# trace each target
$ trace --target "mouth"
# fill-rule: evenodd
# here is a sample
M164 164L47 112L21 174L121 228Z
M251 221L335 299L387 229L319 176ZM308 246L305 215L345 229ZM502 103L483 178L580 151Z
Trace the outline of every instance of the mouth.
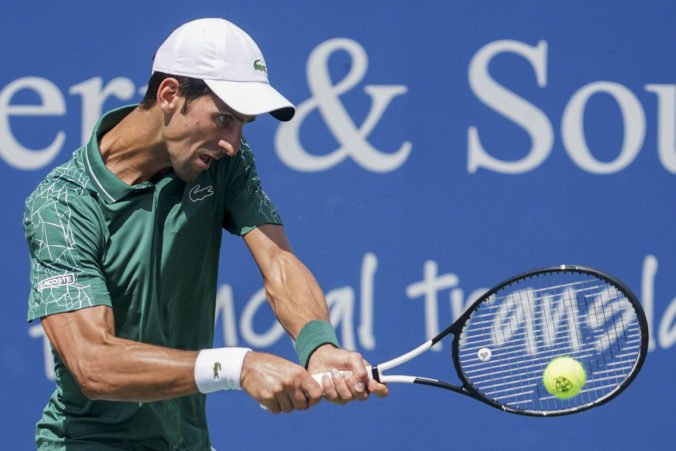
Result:
M214 159L207 155L201 155L200 154L199 159L202 163L205 169L208 169L210 166L212 160Z

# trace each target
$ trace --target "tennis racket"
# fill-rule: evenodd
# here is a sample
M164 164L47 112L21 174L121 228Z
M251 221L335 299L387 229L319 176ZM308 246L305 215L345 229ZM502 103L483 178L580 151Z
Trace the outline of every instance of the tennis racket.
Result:
M491 289L475 302L452 324L432 339L398 357L367 369L371 378L383 383L410 383L442 388L466 395L507 412L536 416L550 416L574 413L603 404L621 393L638 374L646 356L648 344L647 322L637 297L620 281L600 271L587 267L562 265L528 272L509 279ZM454 384L433 378L408 375L389 375L384 372L413 359L427 351L435 344L453 334L452 358L460 384ZM554 358L566 355L580 362L586 373L586 381L577 395L563 400L549 393L543 383L543 371ZM326 373L312 375L319 382Z

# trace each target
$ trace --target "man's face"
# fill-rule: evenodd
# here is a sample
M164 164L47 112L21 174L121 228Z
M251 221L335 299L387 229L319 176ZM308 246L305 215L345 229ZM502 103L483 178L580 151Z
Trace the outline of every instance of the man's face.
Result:
M178 111L165 123L164 135L171 166L178 177L186 182L192 181L202 172L208 169L212 161L227 156L232 157L237 153L242 135L243 124L253 121L255 117L242 115L231 109L215 95L205 95L191 101L185 112L183 108L185 100L181 97Z

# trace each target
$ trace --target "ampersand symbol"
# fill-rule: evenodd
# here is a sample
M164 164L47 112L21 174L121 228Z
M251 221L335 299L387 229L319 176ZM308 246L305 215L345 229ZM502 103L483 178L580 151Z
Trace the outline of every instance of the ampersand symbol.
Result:
M312 172L325 170L336 165L349 156L364 168L374 172L389 172L401 166L408 157L412 147L410 141L405 141L395 153L384 153L373 147L367 140L393 98L407 92L407 87L403 85L366 85L364 91L373 99L370 111L361 126L357 127L338 97L357 85L363 78L367 71L368 59L366 52L360 44L350 39L336 38L322 43L310 54L307 67L307 77L312 97L298 106L294 120L281 125L277 130L275 147L281 160L290 167L299 171ZM339 148L327 154L313 155L307 152L300 143L300 127L304 119L317 107L329 129L339 143ZM331 54L340 50L348 52L353 61L349 72L337 85L332 84L328 68L328 61Z

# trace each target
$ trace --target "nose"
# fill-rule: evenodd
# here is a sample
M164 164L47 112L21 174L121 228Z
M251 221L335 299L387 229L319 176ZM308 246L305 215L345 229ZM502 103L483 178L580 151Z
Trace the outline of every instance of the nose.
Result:
M235 127L234 127L223 134L218 142L219 147L230 157L234 156L237 152L239 148L242 136L242 126L240 125Z

